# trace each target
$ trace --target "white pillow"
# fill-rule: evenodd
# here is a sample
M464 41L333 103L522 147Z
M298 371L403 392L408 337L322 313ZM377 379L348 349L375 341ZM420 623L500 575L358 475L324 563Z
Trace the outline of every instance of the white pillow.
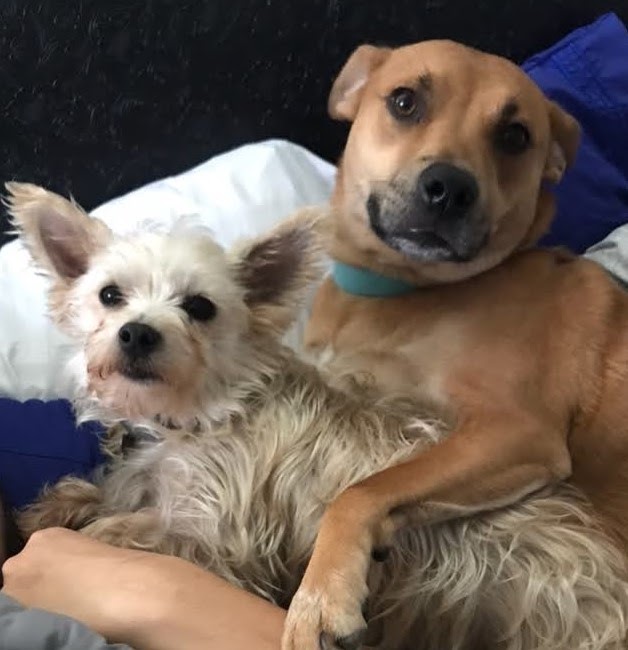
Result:
M302 206L324 203L329 199L336 169L299 146L284 141L272 140L242 147L214 158L180 175L157 181L98 207L91 213L107 223L114 231L124 232L145 219L165 223L185 215L196 214L204 224L210 227L221 245L228 246L240 238L258 235ZM14 240L0 249L0 396L23 400L28 398L49 399L71 397L72 389L64 369L71 345L56 329L46 315L45 292L46 280L35 273L29 257L20 242ZM306 317L305 313L287 340L291 345L298 345Z

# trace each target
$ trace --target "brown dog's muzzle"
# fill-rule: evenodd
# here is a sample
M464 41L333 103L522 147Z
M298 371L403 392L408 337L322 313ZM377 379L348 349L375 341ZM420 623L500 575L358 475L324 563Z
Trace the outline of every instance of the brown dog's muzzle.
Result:
M489 223L480 210L478 183L471 173L453 164L446 162L435 162L422 170L414 182L393 182L383 190L371 192L367 201L367 210L372 230L385 244L411 258L423 261L468 261L474 258L488 241Z

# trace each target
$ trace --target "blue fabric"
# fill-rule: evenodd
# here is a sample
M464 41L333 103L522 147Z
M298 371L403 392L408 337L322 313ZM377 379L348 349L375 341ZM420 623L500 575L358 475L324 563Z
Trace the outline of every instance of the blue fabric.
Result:
M524 68L546 93L573 114L583 126L582 146L575 165L557 188L558 213L550 233L542 242L548 245L565 245L577 252L582 252L628 220L628 32L615 14L606 14L592 24L575 31L551 48L525 62ZM30 502L42 487L69 473L87 474L103 460L98 450L97 425L76 428L70 404L62 401L45 403L34 401L22 403L0 398L0 488L11 505L18 507Z
M574 167L570 169L556 189L558 204L557 215L550 232L541 243L545 245L564 245L580 253L607 236L612 230L628 221L628 32L616 14L606 14L593 23L573 32L548 50L533 57L522 66L545 92L578 119L583 129L582 144Z
M23 402L0 398L0 490L10 507L21 507L31 502L45 484L55 482L66 474L88 475L103 459L99 449L98 437L101 427L94 423L88 423L77 429L71 405L63 399L47 402L32 400Z

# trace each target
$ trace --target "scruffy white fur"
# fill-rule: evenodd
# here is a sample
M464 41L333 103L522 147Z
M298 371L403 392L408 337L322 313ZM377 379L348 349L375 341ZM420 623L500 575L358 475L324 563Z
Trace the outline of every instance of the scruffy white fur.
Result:
M51 276L51 315L76 340L78 353L72 365L82 391L77 400L78 416L100 418L110 424L127 421L147 436L127 453L116 447L109 469L94 484L67 478L47 491L20 519L26 533L51 525L72 526L111 543L153 550L186 558L271 601L288 606L307 563L325 505L352 483L414 454L447 433L444 425L433 419L429 407L403 398L384 398L357 384L351 391L332 388L322 375L281 344L279 338L294 316L302 293L317 273L318 251L314 234L315 211L305 211L262 239L227 255L202 232L181 230L167 234L145 233L118 237L73 204L33 186L11 184L9 204L15 223L38 265ZM559 650L624 648L628 610L628 580L624 557L600 531L585 500L566 484L511 507L442 524L404 530L386 562L372 566L368 611L372 646L385 650L451 650L456 649ZM157 380L142 383L122 376L116 333L129 320L145 321L160 331L165 341L150 363ZM218 306L214 320L202 323L192 321L180 307L186 295L206 295ZM125 302L111 309L99 304L99 291L110 283L121 287ZM112 433L111 447L126 440Z

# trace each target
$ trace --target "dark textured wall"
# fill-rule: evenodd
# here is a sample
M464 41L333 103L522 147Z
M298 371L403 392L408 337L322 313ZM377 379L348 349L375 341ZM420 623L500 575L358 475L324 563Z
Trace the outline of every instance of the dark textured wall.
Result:
M337 158L346 129L330 121L325 114L326 96L333 77L352 48L364 41L395 45L438 36L456 39L519 61L610 9L628 21L628 0L0 0L0 135L4 154L0 162L0 180L14 179L34 181L64 193L71 191L87 208L157 177L178 172L217 153L246 142L272 137L290 138L329 159Z

